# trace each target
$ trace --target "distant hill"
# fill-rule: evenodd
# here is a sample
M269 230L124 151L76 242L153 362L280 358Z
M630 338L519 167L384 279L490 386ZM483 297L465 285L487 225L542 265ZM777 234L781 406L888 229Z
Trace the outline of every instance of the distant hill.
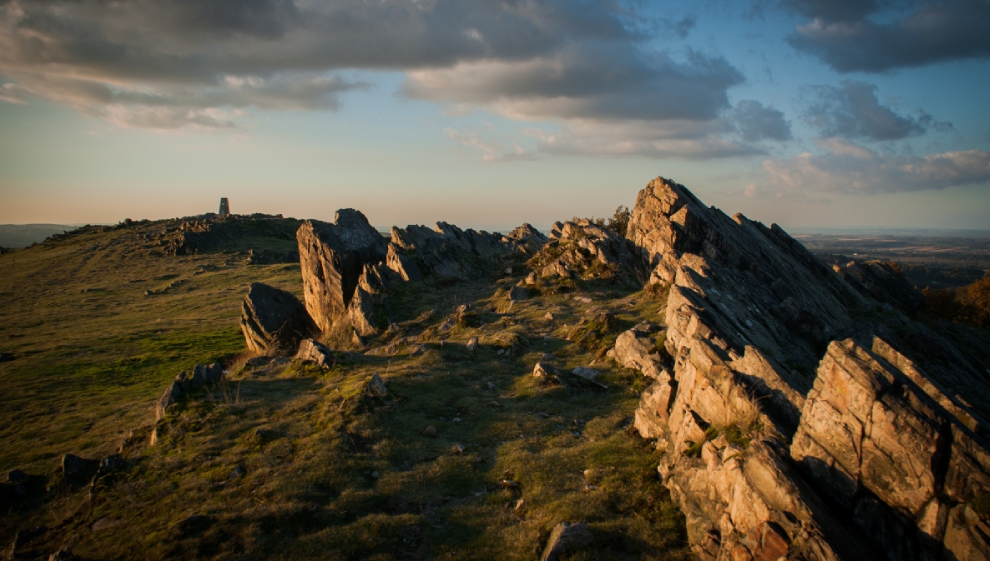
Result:
M74 230L77 227L69 225L47 224L0 224L0 247L11 248L20 248L29 246L34 243L41 242L53 234Z

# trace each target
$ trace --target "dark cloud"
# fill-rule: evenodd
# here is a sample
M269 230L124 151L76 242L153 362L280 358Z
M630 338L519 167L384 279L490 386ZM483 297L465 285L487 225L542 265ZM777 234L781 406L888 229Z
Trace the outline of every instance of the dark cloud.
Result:
M782 0L782 4L786 7L808 17L830 21L854 21L862 19L880 8L884 2L875 0Z
M876 95L877 89L875 85L858 81L846 80L841 83L841 87L825 86L817 86L810 88L812 100L804 112L804 117L807 122L819 128L823 137L864 138L874 140L895 140L922 134L931 127L941 131L952 129L952 124L935 121L932 116L922 111L917 118L896 113L891 108L881 104Z
M804 153L786 160L766 160L763 164L766 181L764 190L769 189L778 194L799 194L811 191L854 194L873 194L945 189L958 186L986 184L990 179L990 153L980 150L956 151L918 156L884 155L842 139L829 139L820 142L820 154Z
M630 45L586 42L570 45L548 57L540 57L522 63L495 61L459 64L453 67L409 72L402 90L406 96L422 99L486 105L515 118L535 120L557 118L670 120L674 119L703 120L715 119L728 104L726 89L743 81L743 76L723 59L691 53L680 63L662 53L647 57Z
M0 5L0 74L14 83L0 99L21 100L33 94L94 114L108 114L107 107L126 108L135 114L180 115L187 108L191 124L209 126L196 112L216 108L337 109L340 93L364 86L333 75L337 71L358 70L406 71L405 95L448 103L483 105L523 118L693 120L715 119L728 107L726 90L744 79L724 58L690 53L678 59L646 48L648 24L612 0L354 0L312 3L281 0L12 0ZM671 32L683 38L695 27L693 16L671 21Z
M674 23L673 23L672 27L675 33L682 39L686 38L695 27L696 25L696 17L688 15Z
M786 121L783 113L775 108L767 107L756 101L748 100L738 102L730 117L738 129L743 139L748 142L756 142L762 140L772 140L783 141L792 138L790 123Z
M804 11L817 19L798 28L787 40L794 48L819 58L839 72L884 72L899 68L920 66L943 61L990 57L990 34L986 30L990 20L990 3L985 0L953 0L935 3L926 2L917 6L906 16L887 22L879 23L865 17L876 8L869 1L864 9L848 8L856 2L839 1L836 14L827 13L829 3L824 1L798 2L816 7Z

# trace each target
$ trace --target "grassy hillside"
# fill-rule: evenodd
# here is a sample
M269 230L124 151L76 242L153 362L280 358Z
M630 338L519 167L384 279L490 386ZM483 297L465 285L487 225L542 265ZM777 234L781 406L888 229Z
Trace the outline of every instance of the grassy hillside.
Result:
M21 469L51 486L36 485L26 499L10 501L0 513L0 540L10 545L16 532L44 524L49 531L20 540L23 558L45 558L64 544L86 559L208 558L213 559L532 559L539 554L553 526L562 521L589 523L596 540L573 559L687 559L684 523L656 475L657 453L629 428L645 380L637 373L598 363L606 389L540 382L530 373L546 352L562 372L593 362L621 330L654 315L659 303L643 293L630 293L605 284L586 284L577 289L592 302L575 301L573 293L544 296L510 305L505 291L527 273L522 258L506 261L516 273L443 287L412 283L393 295L396 311L406 320L398 331L371 342L372 353L351 347L336 366L325 371L291 362L247 361L238 325L240 301L251 282L265 282L301 296L299 264L249 265L245 239L210 245L195 255L164 255L159 240L160 223L138 224L84 233L0 256L0 352L13 354L13 361L0 363L0 470ZM230 372L228 385L199 393L172 409L159 444L147 447L155 401L178 371L219 359ZM126 465L93 489L59 479L59 461L65 452L99 460L114 453L132 430L136 433L125 448ZM579 346L567 340L580 321L607 306L617 319L595 335ZM382 401L364 396L363 389L374 372L384 377L390 394ZM459 304L472 304L478 311L470 321L440 328ZM481 340L473 354L464 345L472 336ZM284 239L267 239L268 247L283 248ZM423 435L428 426L436 427L436 436Z

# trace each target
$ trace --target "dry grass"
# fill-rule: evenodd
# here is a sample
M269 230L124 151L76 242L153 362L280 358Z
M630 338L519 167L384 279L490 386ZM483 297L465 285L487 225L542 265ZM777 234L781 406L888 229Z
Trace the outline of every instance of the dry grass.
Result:
M214 559L531 559L538 555L552 527L562 520L588 522L596 540L572 559L687 559L683 521L656 476L657 453L628 428L643 380L631 371L602 369L608 391L540 383L530 375L534 363L550 352L558 369L590 364L595 352L569 343L565 338L593 306L609 306L621 326L653 315L657 304L640 293L631 296L606 285L585 284L578 288L595 302L583 305L564 293L516 303L501 315L495 287L514 284L528 271L517 261L513 278L485 279L443 287L409 284L392 296L403 327L369 346L412 337L416 344L397 345L393 357L353 353L329 371L292 363L249 367L237 326L239 300L251 281L267 282L299 294L298 266L250 266L222 254L157 259L135 251L119 258L101 237L70 239L66 246L17 252L0 289L7 297L1 342L19 358L1 366L4 468L21 467L32 473L52 473L64 451L97 458L111 454L128 429L151 423L151 405L178 370L219 358L231 373L227 386L193 395L169 411L159 445L130 452L129 463L90 500L84 490L46 497L43 506L19 508L3 516L1 538L10 542L14 531L44 523L54 530L40 542L53 551L64 542L83 557L131 559L209 558ZM166 276L175 288L148 298L132 279ZM77 309L80 288L97 284L104 290L99 307ZM377 372L385 379L390 394L381 401L365 396L365 383ZM459 304L473 304L474 313L440 329ZM108 262L123 264L114 275L100 274ZM473 336L482 342L473 354L464 345ZM196 275L198 266L209 263L218 269ZM423 436L427 425L438 428L436 437ZM44 277L39 287L28 283L33 274ZM204 516L196 523L182 522L192 515ZM499 483L511 478L518 488Z

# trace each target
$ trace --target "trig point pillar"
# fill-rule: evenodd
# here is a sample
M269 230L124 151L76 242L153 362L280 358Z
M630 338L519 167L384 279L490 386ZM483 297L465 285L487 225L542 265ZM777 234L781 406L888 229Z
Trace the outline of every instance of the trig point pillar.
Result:
M230 214L228 199L225 197L220 199L219 216L225 216Z

